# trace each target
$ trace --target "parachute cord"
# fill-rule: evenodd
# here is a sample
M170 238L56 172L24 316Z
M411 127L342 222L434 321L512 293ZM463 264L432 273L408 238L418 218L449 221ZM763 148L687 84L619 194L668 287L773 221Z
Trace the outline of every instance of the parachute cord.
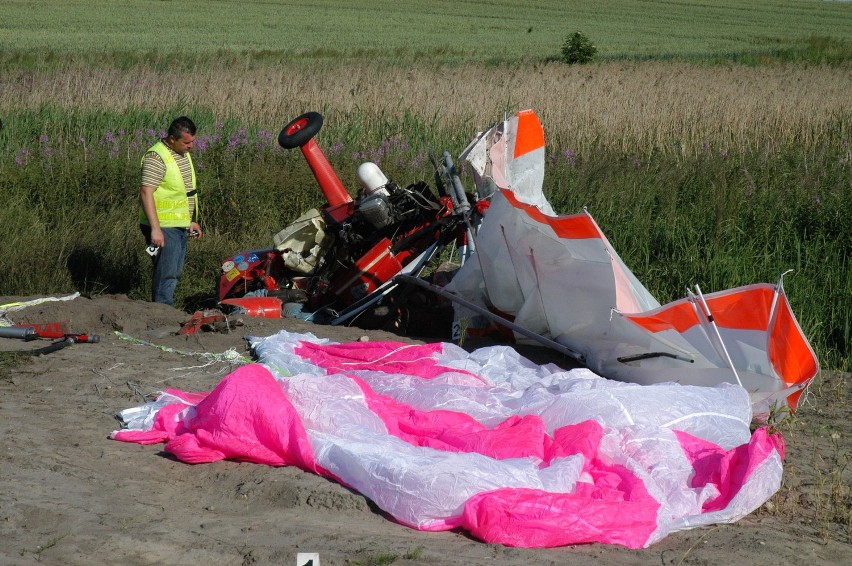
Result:
M397 348L376 359L352 362L341 362L340 365L361 365L381 362L382 360L403 350L420 346L416 344L406 345ZM394 360L394 363L418 363L424 360L434 360L433 355L410 360Z
M200 360L208 362L203 368L212 363L247 364L253 363L255 361L238 353L235 348L231 348L221 353L195 352L184 351L174 348L155 344L146 340L136 338L121 332L115 331L115 335L120 339L129 341L136 344L153 347L162 351L170 353L176 353L185 356L194 357Z
M136 344L152 347L164 352L180 354L181 355L191 357L207 362L205 365L192 368L173 368L173 372L183 369L194 369L206 367L214 363L226 363L230 365L245 365L259 362L237 352L235 348L231 348L221 353L195 352L189 352L165 346L155 344L146 340L136 338L121 332L115 330L114 334L120 339L129 341ZM279 377L289 377L293 375L289 370L268 364L262 364Z

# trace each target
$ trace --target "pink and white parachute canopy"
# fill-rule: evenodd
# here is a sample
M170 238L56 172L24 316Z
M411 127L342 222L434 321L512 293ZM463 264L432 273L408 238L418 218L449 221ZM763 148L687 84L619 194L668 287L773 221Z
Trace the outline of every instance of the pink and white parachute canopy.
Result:
M116 440L141 443L165 442L165 450L185 462L198 463L229 459L277 466L290 465L337 480L363 494L401 523L420 530L464 529L483 541L521 547L549 547L594 541L643 548L678 530L736 520L760 506L780 487L784 441L763 428L750 433L751 407L748 391L734 384L703 387L668 384L643 386L604 379L585 369L565 371L555 366L537 366L507 347L491 347L468 353L452 344L340 343L284 332L252 342L262 364L247 365L230 374L209 394L167 390L154 402L120 413L128 428L112 433Z

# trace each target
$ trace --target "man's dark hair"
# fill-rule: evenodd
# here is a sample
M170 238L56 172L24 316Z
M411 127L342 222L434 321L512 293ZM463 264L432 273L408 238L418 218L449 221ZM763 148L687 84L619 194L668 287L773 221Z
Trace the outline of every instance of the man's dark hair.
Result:
M184 133L188 133L193 136L196 134L196 126L192 120L184 115L173 120L168 129L167 135L176 140L181 138Z

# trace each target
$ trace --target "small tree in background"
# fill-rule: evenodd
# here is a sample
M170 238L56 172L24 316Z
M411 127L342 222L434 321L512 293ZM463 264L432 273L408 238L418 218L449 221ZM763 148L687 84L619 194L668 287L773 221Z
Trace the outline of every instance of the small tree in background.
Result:
M597 49L590 39L578 31L567 37L561 48L562 60L569 64L582 64L589 63L594 57L597 52Z

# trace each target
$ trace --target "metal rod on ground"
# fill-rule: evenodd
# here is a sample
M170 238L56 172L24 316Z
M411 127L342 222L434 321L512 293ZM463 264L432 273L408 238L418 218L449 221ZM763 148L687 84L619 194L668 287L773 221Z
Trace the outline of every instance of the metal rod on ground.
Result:
M695 287L697 295L705 312L706 317L710 323L715 335L719 342L726 362L733 373L738 384L742 387L743 385L741 380L730 356L719 331L708 305L697 283Z
M405 275L397 275L394 280L419 286L432 291L439 295L459 304L508 328L547 347L555 350L583 364L585 358L579 353L574 351L559 343L544 337L489 311L438 286L429 283L421 279Z

